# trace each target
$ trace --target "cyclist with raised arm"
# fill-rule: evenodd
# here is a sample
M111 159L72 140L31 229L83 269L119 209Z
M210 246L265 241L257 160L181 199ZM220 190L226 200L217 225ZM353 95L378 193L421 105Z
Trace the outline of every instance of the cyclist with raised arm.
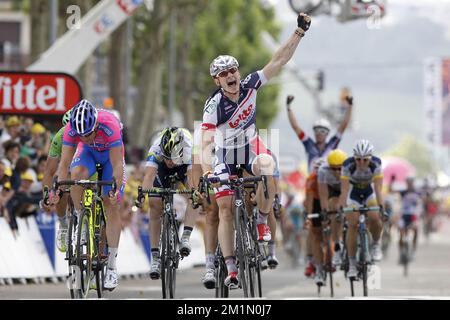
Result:
M269 63L261 70L251 73L242 82L237 60L233 56L221 55L214 59L210 66L210 74L218 88L206 102L203 114L202 135L202 155L210 156L211 152L211 147L216 148L215 156L214 175L222 179L226 179L231 175L236 175L236 164L245 164L246 171L254 175L267 175L269 198L265 199L262 185L257 188L257 201L259 212L257 221L258 237L260 241L269 241L271 237L270 230L267 224L267 217L273 204L275 189L273 175L276 171L276 163L270 151L263 144L257 133L255 122L256 118L256 97L258 89L277 74L281 69L292 57L301 39L310 26L311 18L302 12L297 19L297 28L294 33L287 41L274 55ZM233 289L238 287L237 268L234 253L232 197L233 193L227 185L215 189L216 197L219 208L219 223L218 238L227 266L228 274L224 284ZM202 166L206 176L212 175L211 157L207 159L202 159Z
M327 140L331 126L328 120L324 119L319 119L313 123L314 140L306 134L298 124L294 114L291 108L291 104L295 96L289 95L286 102L288 117L290 123L297 136L302 142L306 152L308 161L308 172L313 172L313 163L315 159L327 156L330 151L337 148L350 121L353 105L353 97L347 94L342 100L346 107L346 111L343 119L338 128L337 133ZM314 273L314 266L312 262L312 252L307 250L308 263L305 269L305 275L309 277ZM308 231L307 242L307 249L311 248L312 235Z
M350 121L353 105L353 96L347 96L344 100L347 104L347 108L344 117L337 130L336 134L332 136L329 140L327 140L331 126L328 120L324 119L319 119L315 121L313 126L314 136L314 140L306 134L298 124L294 114L291 109L291 104L295 97L291 95L287 97L287 106L288 118L291 125L296 134L303 144L308 158L308 168L309 172L312 172L313 162L316 158L326 157L330 151L337 148Z
M44 211L48 213L53 212L53 206L50 205L49 200L49 190L51 190L51 185L53 177L58 169L58 165L60 161L62 152L63 137L64 129L70 118L71 108L62 116L62 126L52 139L45 167L44 175L42 180L43 190L43 201L41 202L41 206ZM58 217L59 223L59 227L57 231L56 241L56 245L59 251L66 252L68 239L67 238L68 227L66 214L67 200L68 196L66 193L54 208Z
M157 139L150 148L147 157L145 174L142 185L142 188L146 190L153 187L158 188L171 188L170 176L177 175L180 184L192 187L192 137L190 133L187 129L175 127L168 127L160 132ZM161 217L163 212L162 199L150 197L149 200L150 224L149 228L150 234L152 260L150 274L151 279L156 280L160 278L161 270L160 248ZM180 241L179 251L182 256L188 256L192 250L189 241L190 236L196 221L196 211L188 204L186 211L183 234Z
M357 141L353 150L353 156L346 159L343 164L341 174L341 194L339 198L339 207L351 207L358 208L361 206L380 206L380 211L370 211L367 213L369 230L372 236L371 256L373 261L380 261L382 257L381 243L382 223L380 212L384 214L383 207L382 185L383 181L382 164L381 159L373 155L374 148L372 144L367 140L362 139ZM348 222L347 244L349 260L349 266L348 277L356 277L358 273L356 257L359 216L359 212L354 212L345 215Z
M345 160L348 158L346 153L338 148L328 153L327 162L318 168L318 185L320 200L320 205L323 215L330 211L336 212L338 209L338 203L341 190L341 183L340 178L342 166ZM332 260L332 264L336 266L341 264L341 257L340 253L341 249L341 223L336 220L336 215L331 215L327 217L331 220L331 239L334 244L334 252ZM320 245L320 238L322 234L322 228L315 233L316 238L315 245ZM323 283L323 273L319 273L318 277L319 277L318 281ZM322 265L319 269L323 270Z
M69 122L64 128L62 152L57 174L59 181L68 179L79 180L86 180L96 172L96 164L102 165L103 169L102 180L110 180L114 177L117 183L117 189L114 195L110 186L103 186L103 200L107 217L106 233L108 245L108 264L104 286L108 290L114 290L118 284L116 261L121 230L120 211L120 202L125 186L125 172L124 149L121 132L122 124L113 114L106 110L95 108L92 103L84 99L72 108ZM73 185L70 189L70 195L73 201L76 215L80 215L83 187ZM59 201L57 196L55 202Z

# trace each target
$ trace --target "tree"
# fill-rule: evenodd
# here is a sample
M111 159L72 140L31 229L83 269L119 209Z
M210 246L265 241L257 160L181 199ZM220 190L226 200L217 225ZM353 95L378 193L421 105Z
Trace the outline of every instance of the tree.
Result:
M402 137L399 143L394 146L383 154L385 156L395 156L403 158L409 161L416 169L418 177L426 177L431 173L437 171L437 166L425 144L417 140L417 138L411 135L406 135Z
M44 52L48 47L49 43L48 34L49 30L49 26L48 22L49 18L48 11L49 13L49 5L48 0L36 0L30 2L29 6L25 6L21 7L25 10L29 10L31 23L31 45L30 62L34 62L39 58L40 54Z
M191 88L187 91L191 92L196 119L201 119L203 106L207 98L216 87L209 74L209 63L220 54L229 54L235 56L240 64L240 70L243 77L249 73L262 68L271 59L271 53L264 47L260 34L266 30L274 36L278 35L279 29L275 22L273 8L263 8L258 0L229 0L225 1L208 1L207 6L196 16L189 44L190 48L189 61L192 67L192 77L194 81L188 82ZM259 128L267 128L277 113L277 97L279 90L278 85L269 85L261 90L258 96L257 124Z
M155 129L157 109L161 106L162 88L162 76L164 61L164 33L167 27L166 22L169 10L168 1L158 0L154 0L154 12L149 12L143 8L139 9L135 14L133 19L134 25L133 35L135 45L133 49L133 56L134 82L138 87L138 100L135 106L132 122L130 129L131 140L135 146L146 146L150 136Z
M126 54L128 49L127 38L127 23L131 23L129 21L122 23L122 25L111 34L108 61L109 95L113 98L115 107L121 114L126 115L125 104L128 88L124 88L124 77L128 75L124 74L126 59ZM122 121L125 121L126 117L123 117Z

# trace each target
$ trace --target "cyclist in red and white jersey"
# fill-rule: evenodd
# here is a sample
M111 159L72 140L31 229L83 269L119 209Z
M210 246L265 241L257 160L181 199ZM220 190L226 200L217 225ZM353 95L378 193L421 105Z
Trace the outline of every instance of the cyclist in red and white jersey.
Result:
M236 164L244 165L247 172L254 175L268 175L268 183L269 199L265 199L261 185L258 189L257 198L259 213L257 221L258 236L260 241L271 241L270 229L267 224L267 218L273 203L275 191L275 185L273 176L276 172L276 161L271 153L262 142L257 133L255 122L256 116L256 98L258 89L277 74L281 69L292 57L301 39L310 26L311 18L302 12L297 19L298 27L295 32L288 40L274 55L269 63L261 70L251 73L242 82L237 60L231 56L219 56L210 64L210 73L215 83L219 88L206 102L203 114L202 135L202 155L211 155L211 147L215 147L215 156L214 175L221 179L225 179L232 175L236 174ZM227 185L215 189L216 198L219 208L219 226L218 237L228 270L228 275L224 283L232 289L238 287L237 268L234 254L232 197L233 193ZM212 168L210 159L201 159L204 172L206 176L212 175Z

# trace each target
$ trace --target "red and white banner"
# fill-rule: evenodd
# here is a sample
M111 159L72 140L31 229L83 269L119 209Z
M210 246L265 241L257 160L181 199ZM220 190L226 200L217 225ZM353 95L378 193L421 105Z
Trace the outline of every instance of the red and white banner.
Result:
M60 73L41 73L19 72L0 72L0 114L8 113L21 114L36 114L59 115L64 113L78 102L82 98L82 94L80 86L76 79L68 74Z
M102 42L143 4L145 0L101 0L74 25L68 26L69 30L52 45L47 51L43 53L39 59L27 68L27 71L41 71L64 72L71 74L75 74L81 66L97 47Z

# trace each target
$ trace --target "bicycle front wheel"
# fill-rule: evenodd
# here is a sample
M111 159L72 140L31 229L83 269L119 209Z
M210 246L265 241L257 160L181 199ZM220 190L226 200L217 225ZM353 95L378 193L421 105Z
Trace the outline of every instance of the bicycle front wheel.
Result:
M223 257L219 245L216 251L216 260L217 258L216 265L216 278L215 297L218 298L228 298L228 288L224 283L225 279L227 275L227 268Z
M254 223L250 223L249 228L245 230L247 247L248 251L246 254L248 270L248 276L250 287L250 291L251 297L262 297L261 272L261 267L262 253L261 255L259 244L257 240L257 236L256 227ZM251 230L251 234L249 231L246 230Z
M366 231L360 233L360 259L361 271L363 283L363 294L364 296L368 296L368 288L367 284L368 276L368 245L368 236Z
M165 214L163 220L163 225L161 231L161 272L162 292L162 296L165 300L169 294L170 296L169 287L169 274L168 270L170 257L169 233L168 226L168 218Z
M90 238L89 219L89 215L84 209L80 215L78 224L77 237L76 260L77 271L75 272L79 275L77 277L78 283L77 290L79 298L86 298L89 291L89 287L90 283L92 267L91 243Z
M78 293L76 289L77 287L76 258L75 260L76 254L76 249L77 245L75 239L76 230L77 226L77 218L74 214L73 207L70 207L68 214L69 218L68 233L67 238L68 236L68 242L66 252L66 260L68 261L68 265L69 275L67 280L70 292L71 299L74 299L78 297L77 295Z
M169 282L168 280L169 286L169 292L170 298L174 298L175 296L176 282L176 272L178 261L178 253L176 249L177 245L177 235L175 232L177 231L172 228L171 227L169 232L170 236L170 241L169 245L170 249L170 254L168 255L170 258L168 262L169 262L168 268Z
M241 286L244 292L244 297L248 298L248 280L247 271L248 267L247 263L247 259L245 256L245 236L246 232L245 227L246 225L244 220L247 213L239 210L236 214L236 240L237 252L239 280Z

